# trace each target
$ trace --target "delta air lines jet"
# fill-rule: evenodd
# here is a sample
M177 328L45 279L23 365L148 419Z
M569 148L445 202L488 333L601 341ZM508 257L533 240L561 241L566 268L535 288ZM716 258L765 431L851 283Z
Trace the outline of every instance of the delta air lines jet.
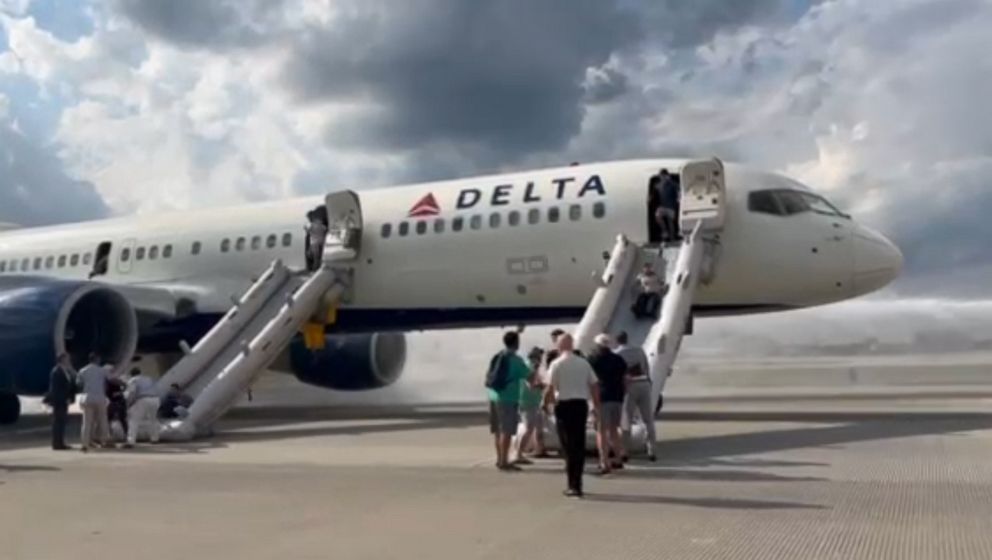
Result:
M405 361L404 331L579 322L580 346L601 328L633 331L659 361L651 370L664 376L693 317L790 310L844 300L875 291L894 279L902 267L902 254L887 238L860 224L809 188L781 175L712 160L659 159L611 162L368 190L334 192L330 195L219 209L205 209L0 232L0 421L12 423L19 415L18 395L44 395L55 355L67 351L78 367L93 350L122 371L140 356L140 365L160 364L161 390L175 382L203 404L189 430L200 431L232 405L261 371L292 373L304 383L323 388L358 391L382 387L397 381ZM659 319L636 319L630 311L628 290L644 264L653 264L670 285ZM654 218L659 199L652 194L662 169L681 181L680 235L663 239ZM321 262L307 270L305 215L322 208L330 230Z

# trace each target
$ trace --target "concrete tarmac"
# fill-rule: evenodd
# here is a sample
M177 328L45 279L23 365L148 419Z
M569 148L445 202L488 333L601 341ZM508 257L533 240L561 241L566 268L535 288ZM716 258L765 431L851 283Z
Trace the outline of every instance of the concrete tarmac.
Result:
M627 470L607 478L587 476L585 500L563 498L564 476L559 460L544 460L518 474L496 472L484 412L480 406L376 409L258 409L237 411L223 422L217 436L206 441L89 453L49 451L44 417L33 417L13 429L0 429L0 559L13 560L101 558L376 559L384 558L681 559L923 559L992 558L992 399L989 394L922 392L914 394L815 395L670 400L659 426L662 439L658 464L635 460Z

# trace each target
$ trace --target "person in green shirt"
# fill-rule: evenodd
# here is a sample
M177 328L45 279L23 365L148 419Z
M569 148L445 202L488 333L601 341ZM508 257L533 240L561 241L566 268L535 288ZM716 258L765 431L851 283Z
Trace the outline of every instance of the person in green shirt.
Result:
M508 332L503 337L504 349L502 353L506 363L506 384L497 390L492 388L487 388L490 404L490 430L494 437L497 459L497 468L506 471L520 469L509 461L510 447L513 436L516 432L519 421L519 411L522 384L531 376L531 369L517 353L519 346L519 334L515 332Z
M523 455L527 453L532 453L537 457L545 457L546 453L543 443L543 413L541 408L545 386L540 371L541 362L544 354L542 349L534 347L528 355L528 362L532 374L521 386L520 413L524 426L524 433L515 439L513 447L516 458L515 464L531 464L530 460Z

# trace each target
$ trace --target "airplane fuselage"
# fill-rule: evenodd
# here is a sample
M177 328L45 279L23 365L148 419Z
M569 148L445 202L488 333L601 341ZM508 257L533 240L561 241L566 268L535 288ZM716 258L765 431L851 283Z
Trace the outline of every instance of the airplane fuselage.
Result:
M530 172L358 191L364 224L353 292L341 307L334 329L343 332L423 329L567 321L579 318L594 289L593 274L601 269L617 235L623 234L636 243L649 242L648 180L663 167L677 172L684 160L639 160L574 166ZM87 280L102 245L108 259L106 271L94 281L137 288L160 288L192 302L194 311L187 319L216 317L230 307L230 297L241 293L274 258L297 268L304 267L305 213L324 202L320 196L231 208L203 209L0 233L0 275L25 275ZM898 251L887 240L841 214L807 211L786 215L756 211L750 192L775 189L808 192L803 186L781 176L734 165L726 165L727 212L714 279L699 289L693 308L700 314L732 314L797 308L843 300L879 288L894 277L901 263Z

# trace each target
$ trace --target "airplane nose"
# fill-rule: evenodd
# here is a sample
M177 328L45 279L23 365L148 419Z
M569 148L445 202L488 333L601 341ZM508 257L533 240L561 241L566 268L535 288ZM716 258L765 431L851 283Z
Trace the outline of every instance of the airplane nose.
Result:
M862 226L857 226L853 237L854 243L854 262L855 266L854 289L858 296L873 292L886 286L898 276L903 266L903 255L896 245L879 233L869 228Z

